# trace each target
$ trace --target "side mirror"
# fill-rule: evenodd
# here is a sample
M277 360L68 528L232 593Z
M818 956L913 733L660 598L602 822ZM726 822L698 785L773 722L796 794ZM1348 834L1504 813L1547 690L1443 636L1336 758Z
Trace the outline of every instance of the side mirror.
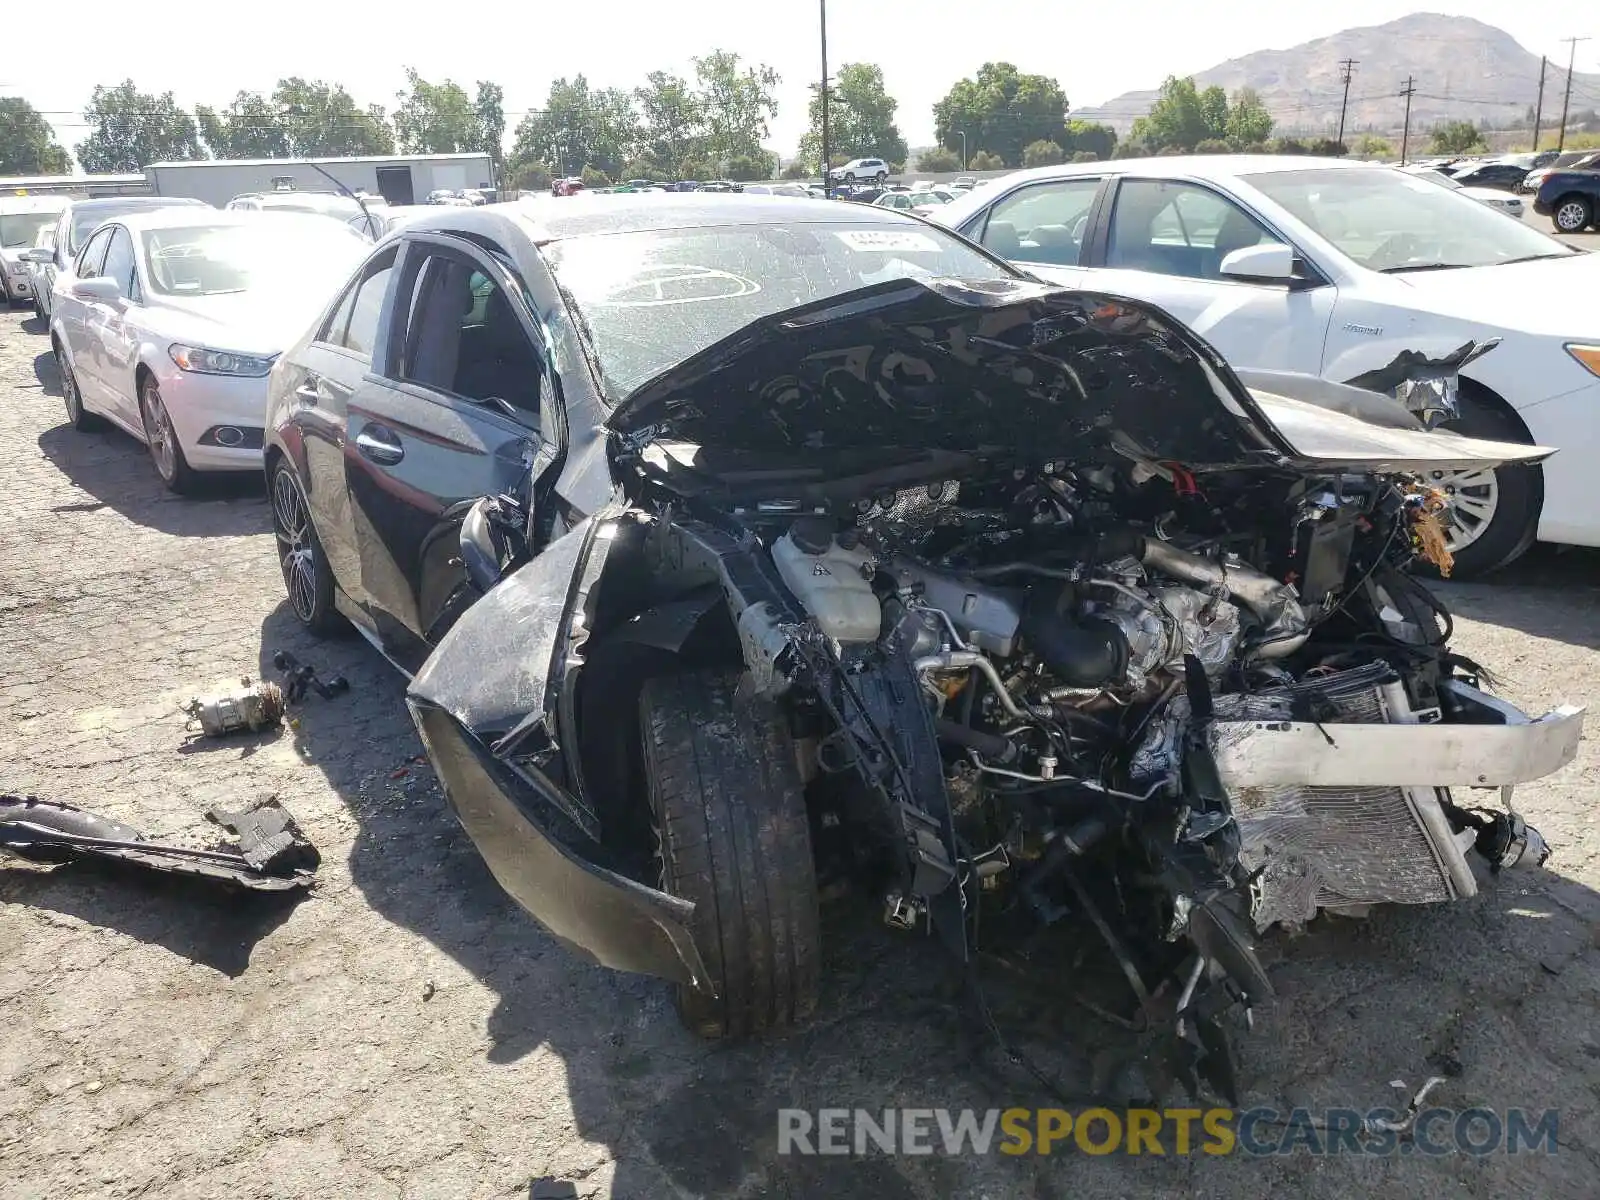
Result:
M55 254L54 249L40 246L27 249L20 256L22 261L41 265L54 262Z
M112 303L122 298L123 292L115 279L108 277L92 277L75 282L72 286L72 293L76 298L88 301Z
M1292 247L1280 243L1272 242L1235 250L1226 255L1220 265L1220 274L1225 278L1255 281L1291 282L1296 278L1296 254Z

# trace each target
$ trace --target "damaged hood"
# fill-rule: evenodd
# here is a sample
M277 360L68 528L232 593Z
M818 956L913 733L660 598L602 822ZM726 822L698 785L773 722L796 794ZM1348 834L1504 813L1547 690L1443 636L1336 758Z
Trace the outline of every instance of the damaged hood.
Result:
M1281 464L1294 454L1210 347L1160 310L1132 301L1014 279L973 281L903 279L875 285L758 320L637 388L612 413L609 424L620 433L697 446L697 470L797 470L824 476L858 472L864 465L910 462L920 456L1089 461L1124 453L1197 465Z
M793 473L822 481L936 464L942 472L972 460L1098 462L1129 459L1176 460L1194 469L1270 466L1318 469L1336 465L1389 471L1543 458L1550 449L1494 443L1426 431L1392 400L1307 377L1273 375L1269 387L1246 387L1209 345L1154 305L1021 280L901 280L869 287L760 319L635 389L611 414L609 426L640 443L658 441L671 446L671 458L707 475L746 480ZM1399 409L1399 419L1373 420L1386 409Z

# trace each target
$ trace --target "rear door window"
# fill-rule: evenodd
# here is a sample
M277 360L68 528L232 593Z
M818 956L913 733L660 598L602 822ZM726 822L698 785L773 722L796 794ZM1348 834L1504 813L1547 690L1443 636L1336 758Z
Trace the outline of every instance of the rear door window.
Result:
M1090 210L1102 181L1098 178L1072 178L1033 185L1019 190L999 201L991 211L980 242L992 251L1009 260L1063 266L1078 266Z

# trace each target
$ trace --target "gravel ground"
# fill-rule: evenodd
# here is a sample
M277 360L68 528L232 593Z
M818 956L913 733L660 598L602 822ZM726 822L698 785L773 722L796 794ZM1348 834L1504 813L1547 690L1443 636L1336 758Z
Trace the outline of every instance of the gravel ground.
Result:
M760 1196L837 1198L1215 1196L1593 1197L1599 1164L1600 840L1593 799L1599 761L1591 739L1570 768L1518 793L1521 806L1557 849L1549 871L1505 879L1450 909L1389 910L1270 942L1265 954L1281 998L1243 1043L1245 1103L1369 1106L1393 1101L1390 1080L1447 1076L1433 1099L1451 1107L1560 1109L1560 1153L1487 1158L1140 1157L779 1159L777 1108L1049 1105L973 1026L935 949L898 940L867 917L830 915L824 1020L785 1039L744 1047L706 1047L679 1030L662 986L575 963L504 898L446 812L403 709L401 683L359 639L313 644L299 636L284 606L260 487L244 479L192 501L161 492L143 449L119 434L80 435L67 428L44 333L17 312L0 314L0 466L14 497L0 539L0 751L5 787L96 808L159 835L199 836L206 806L277 792L325 855L319 886L300 902L237 896L83 867L0 866L0 1200L89 1196L240 1197ZM1600 555L1540 551L1492 584L1451 587L1460 649L1502 672L1508 696L1532 709L1593 697L1600 674ZM352 681L349 696L305 704L296 729L256 741L186 743L176 705L211 684L260 671L280 646ZM1041 1003L1037 991L996 980L989 991L1003 1025L1070 1089L1086 1088L1088 1056L1125 1035L1079 1008Z

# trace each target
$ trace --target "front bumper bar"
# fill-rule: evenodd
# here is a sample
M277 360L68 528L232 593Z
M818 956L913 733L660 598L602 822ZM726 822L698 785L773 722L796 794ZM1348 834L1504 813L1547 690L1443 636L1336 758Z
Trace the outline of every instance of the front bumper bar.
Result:
M1574 760L1582 732L1584 708L1564 705L1534 720L1473 689L1454 683L1456 695L1480 701L1506 723L1367 724L1278 721L1218 721L1211 727L1212 747L1223 782L1230 789L1265 786L1394 787L1502 787L1542 778Z

